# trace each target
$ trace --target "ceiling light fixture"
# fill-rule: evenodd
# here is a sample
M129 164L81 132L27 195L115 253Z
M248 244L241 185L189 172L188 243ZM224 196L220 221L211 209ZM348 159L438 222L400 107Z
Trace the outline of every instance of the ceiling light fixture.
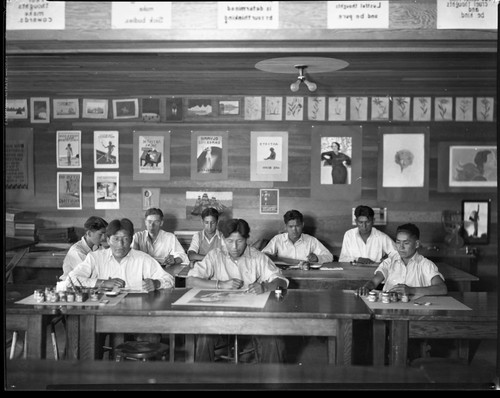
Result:
M294 66L299 72L298 80L294 82L290 85L290 88L292 92L296 92L298 91L300 87L300 83L303 82L311 92L315 92L317 88L317 84L308 80L306 77L305 72L306 67L307 69L307 65L296 65Z

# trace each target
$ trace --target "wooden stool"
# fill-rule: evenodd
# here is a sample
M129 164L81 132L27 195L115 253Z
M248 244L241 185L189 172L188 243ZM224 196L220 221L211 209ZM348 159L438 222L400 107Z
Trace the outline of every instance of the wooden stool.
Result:
M161 343L153 343L145 341L129 341L131 342L126 342L117 346L114 351L115 359L118 363L122 360L128 360L145 361L157 359L165 360L168 353L169 347L168 345Z

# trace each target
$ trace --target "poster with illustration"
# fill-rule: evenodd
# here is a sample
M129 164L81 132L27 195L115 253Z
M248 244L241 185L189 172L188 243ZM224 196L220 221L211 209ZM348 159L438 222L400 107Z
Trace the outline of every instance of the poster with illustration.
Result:
M119 168L119 131L94 131L94 168Z
M273 132L251 131L251 181L288 181L288 132Z
M228 169L227 170L228 150L228 136L227 132L207 132L193 131L191 137L191 178L195 180L218 180L227 179Z
M259 210L260 214L279 214L279 189L260 189L260 203Z
M82 172L57 172L57 210L67 210L82 209Z
M463 145L454 145L450 146L449 167L449 187L497 187L497 147L493 145Z
M94 172L94 187L95 209L119 209L119 172Z
M147 210L151 208L159 208L160 206L160 188L151 188L147 187L149 188L142 188L142 208L143 210Z
M82 166L80 153L81 151L81 131L57 131L56 136L57 160L56 158L58 168L81 168Z
M208 191L186 191L186 219L191 220L201 220L201 214L205 208L211 207L216 209L219 213L219 220L232 218L233 198L233 192Z
M465 244L475 245L476 244L489 244L490 212L490 205L491 201L488 199L486 200L463 200L462 203L463 231L463 236Z
M342 137L338 136L326 136L321 138L321 155L319 160L321 164L321 184L329 185L332 184L351 184L352 144L352 136L346 136Z
M157 131L135 131L133 138L133 180L170 180L170 131L163 132Z

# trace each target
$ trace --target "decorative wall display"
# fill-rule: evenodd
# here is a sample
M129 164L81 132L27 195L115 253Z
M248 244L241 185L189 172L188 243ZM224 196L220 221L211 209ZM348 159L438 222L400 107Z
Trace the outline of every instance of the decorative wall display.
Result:
M139 112L138 99L112 99L113 109L113 119L123 119L138 118Z
M119 168L119 131L94 131L94 168Z
M218 114L221 116L236 116L240 115L240 101L238 100L218 100Z
M409 121L410 119L411 101L411 97L393 97L392 102L392 119L396 121Z
M350 97L350 120L357 121L366 121L368 113L368 97Z
M252 97L244 97L244 120L262 120L262 97L258 96Z
M346 107L347 97L330 97L328 103L328 120L333 121L345 121L347 116L346 115Z
M133 138L133 180L170 180L170 144L171 132L149 131L134 131Z
M473 97L455 97L455 121L473 121Z
M28 106L27 99L6 99L5 108L6 112L5 116L7 120L12 119L27 119L28 115Z
M477 121L493 121L494 117L494 97L476 97L476 117Z
M337 200L355 200L361 198L361 179L362 143L361 126L313 126L312 136L311 197L322 199Z
M82 172L57 172L57 210L69 210L82 209Z
M166 120L169 121L179 121L183 119L183 111L182 98L179 98L174 97L170 98L166 98Z
M288 181L288 132L275 132L251 131L251 162L250 166L251 172L251 181Z
M205 191L186 191L186 219L191 220L200 220L202 211L208 207L214 207L219 213L219 220L232 218L233 202L233 192Z
M371 97L371 120L389 120L389 97Z
M264 116L265 120L276 121L281 121L282 119L283 97L265 97L265 103Z
M227 179L228 173L228 135L227 131L223 132L205 131L193 131L191 135L191 179L196 180L223 180Z
M101 119L108 119L108 105L109 101L106 99L83 99L82 114L82 118Z
M144 98L141 100L142 110L142 120L146 122L160 122L160 98Z
M413 97L413 121L431 121L432 105L432 101L431 97Z
M453 101L452 97L436 97L434 100L434 121L449 121L453 120Z
M279 214L279 189L260 189L260 203L259 210L260 214Z
M53 115L54 119L64 119L79 118L79 101L77 97L73 99L53 99Z
M378 182L377 196L378 200L401 201L428 201L429 159L429 129L424 127L391 127L379 127L379 139L380 145L379 149Z
M326 119L326 97L308 97L308 120L321 121Z
M6 201L17 201L32 200L35 193L34 186L34 169L33 146L33 128L17 128L5 127L4 158L4 167L5 172L4 176L5 198Z
M198 98L200 99L192 98L188 98L186 101L186 118L193 120L202 120L205 118L213 118L213 108L212 99L208 98Z
M94 172L94 187L95 209L119 209L119 172Z
M291 97L286 97L285 112L285 120L298 121L303 121L304 103L304 97L299 97L293 96Z
M81 155L81 131L57 131L56 138L57 155L56 159L58 168L82 168Z
M142 210L147 210L151 208L159 208L160 206L160 188L151 188L147 187L149 188L142 188Z
M50 101L48 97L40 97L34 98L33 96L30 100L30 110L31 120L30 118L31 123L50 123Z
M488 244L490 239L490 207L491 199L486 200L463 200L462 203L463 231L463 236L465 244L471 245Z

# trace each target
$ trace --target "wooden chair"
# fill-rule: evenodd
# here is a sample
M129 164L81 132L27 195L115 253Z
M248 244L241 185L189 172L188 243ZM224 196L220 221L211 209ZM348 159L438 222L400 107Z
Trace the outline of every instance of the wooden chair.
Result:
M131 341L118 345L114 350L115 362L120 362L123 360L146 361L158 359L165 360L169 351L169 345L161 343L153 343L146 341Z

